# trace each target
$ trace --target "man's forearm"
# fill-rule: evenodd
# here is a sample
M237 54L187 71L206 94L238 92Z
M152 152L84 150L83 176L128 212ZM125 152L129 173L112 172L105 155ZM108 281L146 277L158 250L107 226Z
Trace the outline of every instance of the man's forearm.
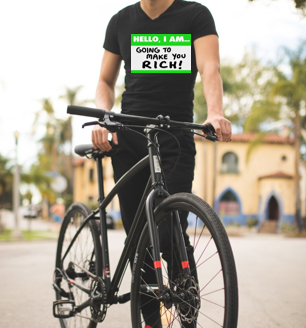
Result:
M96 92L95 103L97 108L107 110L111 110L114 104L115 100L115 92L114 87L110 86L110 85L103 81L99 81L97 87Z
M201 76L203 85L203 90L204 94L207 104L208 112L208 116L213 115L223 115L223 88L221 76L219 70L219 68L214 66L215 67L205 68Z

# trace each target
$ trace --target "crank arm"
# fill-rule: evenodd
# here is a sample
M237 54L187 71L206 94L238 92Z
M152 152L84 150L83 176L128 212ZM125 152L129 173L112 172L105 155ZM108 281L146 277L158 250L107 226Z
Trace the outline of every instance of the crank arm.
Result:
M79 314L75 314L75 316L86 319L90 320L96 323L99 323L99 321L97 320L92 319L94 318L84 316Z

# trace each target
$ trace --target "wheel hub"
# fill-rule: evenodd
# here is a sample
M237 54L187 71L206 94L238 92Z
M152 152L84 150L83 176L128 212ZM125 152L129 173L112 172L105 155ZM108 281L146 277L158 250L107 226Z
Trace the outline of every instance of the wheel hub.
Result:
M199 311L201 304L200 292L199 287L193 276L181 275L176 281L175 279L174 285L172 289L172 300L182 321L185 322L190 323L196 320L198 316Z

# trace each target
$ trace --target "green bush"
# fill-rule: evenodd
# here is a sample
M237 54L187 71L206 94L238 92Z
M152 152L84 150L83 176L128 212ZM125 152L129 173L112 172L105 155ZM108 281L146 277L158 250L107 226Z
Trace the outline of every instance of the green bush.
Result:
M289 223L283 222L285 223L282 223L280 228L282 233L293 233L297 232L297 230L296 226Z
M230 227L239 227L242 225L239 223L234 221L230 221L227 226Z
M257 218L248 218L246 222L247 227L252 228L252 227L256 227L257 226L259 221L258 220Z

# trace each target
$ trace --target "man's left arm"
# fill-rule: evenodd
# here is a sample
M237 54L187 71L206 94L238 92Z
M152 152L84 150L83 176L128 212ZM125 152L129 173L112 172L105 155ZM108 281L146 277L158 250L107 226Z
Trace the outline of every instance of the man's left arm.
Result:
M196 58L196 64L202 80L204 95L207 103L208 111L207 121L203 122L212 124L220 141L224 141L227 142L231 140L231 122L224 118L223 111L223 87L220 72L219 43L217 35L209 35L197 39L194 41L194 45Z

